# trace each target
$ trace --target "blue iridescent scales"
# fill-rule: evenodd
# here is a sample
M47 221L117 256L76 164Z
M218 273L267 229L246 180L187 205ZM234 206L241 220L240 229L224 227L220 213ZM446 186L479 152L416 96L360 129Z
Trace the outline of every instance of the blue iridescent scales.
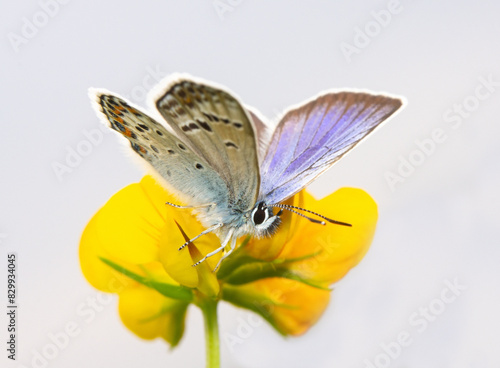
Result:
M380 95L356 92L338 92L325 94L286 113L281 120L274 133L260 168L262 174L259 198L264 198L269 203L278 203L283 201L299 191L330 167L403 105L401 99Z
M196 265L217 252L224 251L227 244L231 246L221 259L227 257L235 247L237 238L247 234L258 236L272 235L279 225L282 211L286 210L324 225L326 220L339 225L350 225L298 208L291 208L279 204L302 189L336 162L404 105L402 99L382 94L344 91L328 92L288 110L283 116L272 133L270 127L256 112L244 107L233 94L221 87L187 76L173 76L160 84L149 99L156 111L148 113L112 93L102 90L94 90L90 93L100 116L110 127L128 140L133 150L154 168L164 180L164 185L190 208L194 208L198 218L207 229L193 239L213 231L221 240L221 246L198 261ZM319 216L322 220L316 220L300 212ZM282 210L274 214L275 208ZM179 248L184 248L189 242Z

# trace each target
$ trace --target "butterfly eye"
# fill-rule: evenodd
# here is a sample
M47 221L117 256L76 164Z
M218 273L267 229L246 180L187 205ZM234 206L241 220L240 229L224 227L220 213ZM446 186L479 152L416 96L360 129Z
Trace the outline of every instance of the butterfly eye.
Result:
M265 210L262 203L260 203L257 208L254 209L252 216L252 220L255 225L259 225L266 221L268 217L268 213L266 208Z

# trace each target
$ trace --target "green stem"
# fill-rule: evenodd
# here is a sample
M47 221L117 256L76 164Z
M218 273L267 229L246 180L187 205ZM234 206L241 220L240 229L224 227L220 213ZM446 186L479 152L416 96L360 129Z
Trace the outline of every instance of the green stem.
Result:
M216 300L205 299L200 305L203 314L204 320L206 344L206 368L220 368L220 357L219 334L217 316L217 307L218 301Z

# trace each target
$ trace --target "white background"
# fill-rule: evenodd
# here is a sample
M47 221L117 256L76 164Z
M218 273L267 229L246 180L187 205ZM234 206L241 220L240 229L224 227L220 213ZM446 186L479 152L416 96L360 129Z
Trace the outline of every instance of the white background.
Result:
M388 8L388 1L221 1L232 8L220 16L211 1L69 1L45 16L40 2L3 1L0 13L0 57L1 63L0 212L0 367L37 367L31 360L51 343L47 335L58 333L72 320L82 331L42 367L200 367L204 365L204 341L201 315L195 307L189 310L186 333L179 347L169 352L164 341L144 342L124 328L118 317L115 298L96 302L99 309L89 323L76 312L99 295L81 275L77 253L79 238L88 220L107 199L121 188L140 179L144 172L123 154L123 149L115 134L107 134L77 166L57 177L53 164L65 165L69 149L76 149L86 138L83 132L99 129L99 123L88 102L87 87L103 87L129 97L137 104L144 105L141 92L153 69L163 73L186 72L227 86L271 119L288 106L330 88L363 88L406 96L409 103L405 110L309 187L318 198L344 186L363 187L379 204L380 220L372 247L362 263L335 287L332 301L320 322L302 337L282 339L264 322L248 331L243 328L250 315L227 304L220 307L223 367L369 367L368 361L379 366L440 368L499 367L500 317L498 224L499 184L500 82L486 98L479 78L500 81L499 7L485 2L401 0L398 10L384 27L374 25L374 14ZM18 362L12 363L6 359L6 253L18 253L19 299ZM419 308L436 307L449 279L467 287L421 330L409 321L414 317L423 322ZM415 140L428 140L435 129L442 129L447 137L428 155L419 154ZM383 357L383 344L391 345L403 330L410 335L411 343L389 359ZM401 160L424 158L391 189L385 175L397 175ZM356 32L367 27L372 36L348 58L342 48L354 44ZM443 116L465 102L470 110L457 128ZM241 343L231 347L224 340L229 336L241 336ZM27 21L40 24L30 35L24 28ZM475 97L477 87L483 93L481 101ZM16 34L27 42L15 44Z

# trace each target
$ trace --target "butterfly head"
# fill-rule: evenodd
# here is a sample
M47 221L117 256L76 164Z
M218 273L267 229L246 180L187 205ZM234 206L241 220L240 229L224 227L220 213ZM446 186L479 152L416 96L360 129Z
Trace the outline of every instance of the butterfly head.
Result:
M273 234L277 229L281 221L280 216L282 213L282 209L276 214L273 213L273 209L265 204L264 202L258 202L250 214L250 221L253 226L255 233L258 237L268 236Z

